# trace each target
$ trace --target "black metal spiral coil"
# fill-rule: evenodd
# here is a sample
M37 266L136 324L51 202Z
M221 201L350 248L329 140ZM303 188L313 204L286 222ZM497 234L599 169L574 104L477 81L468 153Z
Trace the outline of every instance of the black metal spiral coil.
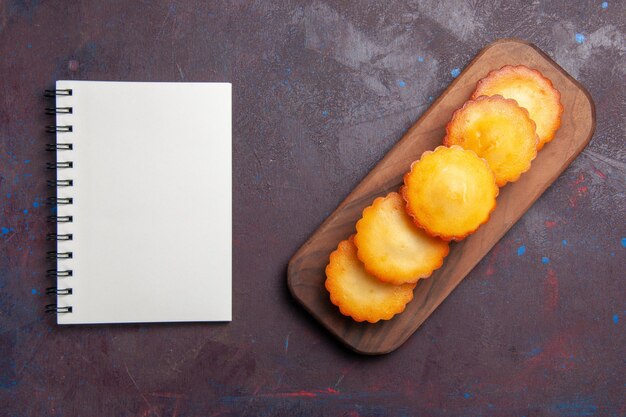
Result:
M50 107L45 109L46 114L50 115L61 114L72 114L73 112L73 108L71 107Z
M49 205L72 205L73 203L73 198L69 197L49 197L45 200L48 204Z
M72 259L73 257L73 252L66 252L48 251L47 254L47 259L51 260L64 259Z
M71 270L48 269L46 272L46 277L51 278L69 277L73 276L73 271Z
M63 289L56 287L48 287L46 290L46 294L49 295L70 295L74 292L72 288L61 288Z
M60 270L56 268L46 270L46 277L55 279L74 276L72 269ZM59 143L55 141L46 145L46 151L53 152L73 150L73 143ZM73 125L46 125L45 132L57 134L73 132ZM73 252L47 251L46 258L56 263L58 259L73 259ZM72 306L59 306L55 303L45 305L45 312L50 313L70 313L74 310ZM46 107L45 113L49 115L66 114L73 114L73 107L64 106ZM73 89L51 89L44 92L45 97L54 98L58 96L73 96ZM55 206L73 204L73 198L52 196L47 198L47 204ZM49 241L66 241L73 240L73 233L48 233L45 239ZM74 292L72 288L47 287L46 295L61 296L70 295ZM70 187L74 185L72 179L47 180L47 185L52 188ZM53 163L48 162L45 167L52 170L73 168L73 161L58 161ZM48 223L73 223L73 216L67 215L54 215L47 218Z
M73 240L73 235L71 234L64 234L50 233L46 235L46 240L51 241L64 241Z
M46 127L46 132L50 133L65 132L72 132L73 130L73 126L71 125L49 125L47 126Z
M47 182L47 186L56 188L57 187L69 187L73 186L73 180L48 180Z
M48 313L70 313L74 310L72 306L62 307L57 306L57 304L47 304L45 307L45 312Z
M73 162L71 161L64 161L60 162L50 163L51 162L46 163L46 168L49 169L54 170L58 169L71 168L73 167Z
M72 223L73 221L73 216L60 216L52 215L54 216L48 216L47 221L47 222L52 223Z
M73 90L71 89L46 89L44 92L44 96L47 97L52 98L58 96L72 96L73 94Z
M53 152L55 152L61 150L73 150L73 144L69 143L56 143L52 144L47 144L46 147L46 151Z

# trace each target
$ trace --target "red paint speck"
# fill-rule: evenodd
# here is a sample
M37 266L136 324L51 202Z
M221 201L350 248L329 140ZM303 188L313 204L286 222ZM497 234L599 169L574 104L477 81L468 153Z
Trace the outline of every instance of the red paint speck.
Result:
M265 394L261 394L257 396L261 397L287 398L290 397L301 397L312 398L317 397L321 395L336 395L340 393L337 390L330 387L322 390L314 390L308 391L304 390L292 392L273 393Z
M595 174L602 179L606 179L607 178L606 174L602 172L602 171L598 169L594 166L593 169Z
M546 227L550 229L554 227L557 223L554 221L545 221L544 223Z
M78 70L79 66L79 62L76 60L70 60L68 63L68 69L73 72L75 72Z
M578 193L582 195L583 194L587 193L588 191L588 187L586 186L582 186L578 188Z
M584 175L581 173L577 179L572 183L575 185L577 185L583 182L585 179Z

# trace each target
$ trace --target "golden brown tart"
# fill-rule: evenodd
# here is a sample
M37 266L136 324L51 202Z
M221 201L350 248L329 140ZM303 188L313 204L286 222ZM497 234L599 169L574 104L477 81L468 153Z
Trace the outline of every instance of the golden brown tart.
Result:
M405 175L401 193L407 204L407 211L416 224L432 236L438 236L445 240L461 240L471 233L488 220L490 213L495 209L498 192L494 174L485 160L477 156L475 152L454 145L450 147L440 146L433 151L424 152L421 158L412 164L410 172Z
M347 240L341 241L335 251L331 253L329 263L326 268L326 276L325 287L329 291L331 302L338 307L343 315L349 316L358 322L367 321L371 323L375 323L381 320L388 320L405 309L407 303L413 299L413 290L416 284L406 284L398 285L382 282L367 272L362 262L357 258L357 250L352 237Z
M561 116L563 112L563 107L560 101L560 93L553 85L551 81L538 71L522 65L516 66L507 65L498 70L490 72L487 76L479 81L472 97L500 95L506 98L513 99L522 107L527 109L531 118L536 124L536 129L539 139L537 150L541 150L544 145L552 140L561 123Z
M488 162L495 175L497 185L501 187L507 183L517 181L522 173L530 169L531 161L536 157L538 140L535 131L535 124L530 118L527 110L519 106L516 101L497 96L483 96L465 103L463 107L456 111L446 128L445 146L458 145L465 149L471 150Z
M377 198L372 205L365 209L361 218L356 225L357 232L354 241L358 249L358 257L363 263L366 270L380 280L397 285L408 283L415 283L421 278L428 278L432 272L442 266L444 257L449 253L449 243L439 238L430 236L422 229L415 225L405 209L406 204L403 198L395 191L386 196Z

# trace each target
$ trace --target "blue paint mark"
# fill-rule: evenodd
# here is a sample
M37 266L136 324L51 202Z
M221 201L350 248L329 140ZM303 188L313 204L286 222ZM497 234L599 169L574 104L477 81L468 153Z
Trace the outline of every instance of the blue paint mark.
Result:
M327 115L328 117L329 113L327 110L323 110L325 111L322 111L322 115L326 117Z
M618 324L619 322L619 318L618 314L614 314L612 318L614 324Z
M626 248L626 238L621 238L621 245Z
M6 198L11 198L12 193L11 195L11 193L7 193L6 196Z
M455 78L459 76L461 72L459 68L455 68L451 70L450 73L451 74L453 78Z
M255 176L255 180L257 183L261 181L261 176L260 174L256 174Z
M35 295L37 294L37 290L33 288L32 290L31 288L31 292L34 296Z
M31 162L31 160L27 159L25 161L24 159L24 164L27 164Z
M611 252L610 255L610 256L614 257L615 256L615 252Z
M52 214L56 214L57 212L57 208L56 206L52 206L50 209L50 211Z
M562 241L562 245L565 246L567 246L568 242L566 239L563 239Z
M575 41L580 44L581 44L585 41L585 37L584 35L580 33L576 33L575 36Z
M466 399L470 399L472 396L472 394L467 392L463 394L463 397Z
M401 80L399 80L398 83L399 87L405 87L406 85L405 81Z
M534 347L528 354L528 356L533 357L537 356L538 355L543 352L543 349L539 347Z
M11 378L10 380L8 376L1 375L3 376L0 376L0 388L5 389L9 389L17 385L17 380L12 380Z
M520 256L524 255L526 251L526 247L523 245L519 247L517 251L517 255Z
M548 264L550 262L549 258L544 256L541 261L544 264Z
M424 62L424 57L420 56L418 58L418 62Z
M38 208L39 207L39 203L37 202L33 202L33 206L34 208Z
M32 44L30 43L28 43L27 48L30 49L32 48Z
M289 333L286 337L284 344L285 350L286 353L288 351L289 343L289 338L290 334Z
M9 229L5 227L2 227L1 230L2 235L5 235L9 233Z
M285 68L287 69L285 70L288 75L292 73L292 72L291 68L287 67L289 68Z
M433 101L433 96L429 96L428 99L429 101Z
M608 7L608 2L605 1L604 3L603 1L601 5L602 9L607 9Z
M28 210L26 209L24 209L23 212L24 214L28 214Z
M564 417L584 417L597 415L596 414L598 407L590 401L592 399L576 399L569 402L568 401L564 402L556 403L553 407L558 414Z

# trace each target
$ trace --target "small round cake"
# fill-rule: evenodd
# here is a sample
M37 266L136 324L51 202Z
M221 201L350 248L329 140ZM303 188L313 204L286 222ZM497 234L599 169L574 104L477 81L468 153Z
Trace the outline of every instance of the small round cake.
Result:
M342 314L351 317L358 322L366 321L371 323L375 323L381 320L388 320L405 309L407 303L413 299L413 290L416 284L395 285L381 281L367 272L363 264L357 257L357 250L352 237L347 240L341 241L335 251L331 253L329 263L326 268L326 276L325 287L329 291L331 302L338 307Z
M413 163L410 171L405 176L401 193L407 204L407 211L416 225L422 228L431 236L438 236L445 240L462 240L488 220L490 213L496 208L496 199L499 190L496 184L495 177L487 162L474 152L455 145L450 147L440 146L433 151L424 152L419 160Z
M538 71L522 65L516 66L507 65L498 70L493 71L478 82L477 87L472 96L473 99L483 95L489 96L500 95L506 98L513 99L522 107L528 110L530 117L536 124L536 131L539 139L537 147L540 151L544 145L552 140L561 123L561 116L563 112L563 107L560 101L560 93L553 85L551 81Z
M449 253L449 243L439 238L430 236L422 229L415 225L405 209L406 204L403 198L395 191L386 196L375 199L372 205L364 209L362 217L356 224L357 231L354 241L358 249L358 257L363 263L366 270L380 280L397 285L408 283L415 283L421 278L428 278L432 272L442 266L444 258Z
M522 173L530 169L531 161L536 157L538 140L535 130L535 124L530 118L527 110L519 106L516 101L497 96L483 96L465 103L463 107L456 111L445 129L447 133L443 144L447 146L458 145L465 149L474 151L478 156L487 160L496 178L496 183L500 187L509 182L517 181Z

